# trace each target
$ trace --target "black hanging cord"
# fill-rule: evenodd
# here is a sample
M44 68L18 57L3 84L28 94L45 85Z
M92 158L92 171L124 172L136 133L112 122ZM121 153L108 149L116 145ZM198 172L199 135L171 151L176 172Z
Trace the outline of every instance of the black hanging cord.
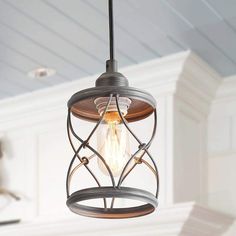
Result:
M108 0L109 2L108 1L109 19L109 32L110 48L110 59L111 61L114 60L114 36L113 21L113 0Z

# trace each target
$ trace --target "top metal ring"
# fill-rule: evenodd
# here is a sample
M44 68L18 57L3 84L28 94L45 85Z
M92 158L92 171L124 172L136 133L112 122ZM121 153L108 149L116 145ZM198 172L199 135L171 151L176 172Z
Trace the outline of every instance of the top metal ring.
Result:
M153 96L147 92L136 88L121 86L102 86L98 87L95 87L83 90L76 93L70 98L68 102L68 106L76 117L90 121L95 122L99 121L100 117L95 105L94 100L99 97L109 97L110 94L117 95L117 94L121 97L127 97L131 99L131 104L128 113L125 118L128 122L132 122L144 119L145 118L152 114L156 107L156 102Z

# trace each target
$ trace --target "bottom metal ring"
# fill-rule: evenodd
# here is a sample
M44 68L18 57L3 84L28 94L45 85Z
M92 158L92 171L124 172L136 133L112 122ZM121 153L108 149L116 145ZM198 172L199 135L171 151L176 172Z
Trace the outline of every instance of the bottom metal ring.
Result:
M94 188L89 188L77 191L68 197L66 204L72 212L85 216L97 218L117 219L143 216L152 213L158 205L158 201L154 195L146 191L135 188L125 187L116 188L112 187L96 187ZM82 205L77 202L80 202L86 200L104 198L123 198L137 200L141 201L147 203L136 207L120 208L101 208L89 206Z

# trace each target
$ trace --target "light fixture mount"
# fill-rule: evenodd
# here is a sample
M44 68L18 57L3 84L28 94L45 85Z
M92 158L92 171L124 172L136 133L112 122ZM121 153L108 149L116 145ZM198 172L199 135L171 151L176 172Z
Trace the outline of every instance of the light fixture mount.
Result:
M118 72L117 71L117 61L113 60L107 60L106 63L106 72L101 75L96 81L96 87L103 86L129 86L129 83L127 78L122 74Z
M145 91L136 88L130 87L127 78L122 74L117 71L117 63L114 59L113 20L113 0L109 0L109 22L110 44L110 59L106 61L106 71L96 80L95 87L89 88L76 93L68 100L68 109L67 130L70 143L74 152L74 155L70 163L67 174L66 186L67 198L67 206L73 212L80 215L98 218L107 218L112 219L136 217L146 215L154 211L158 204L159 180L157 167L154 160L149 151L149 148L155 136L157 123L156 102L152 95ZM125 180L137 165L144 165L153 173L156 184L155 194L149 192L145 190L132 187L127 187L123 186ZM71 183L73 176L81 166L84 166L98 186L90 188L83 189L70 193ZM153 129L149 139L146 143L141 141L129 127L129 123L143 120L152 115L154 116ZM90 133L85 139L80 137L75 131L73 127L71 116L90 122L96 122L95 126ZM90 166L90 162L97 157L102 172L110 178L111 186L102 186L99 179ZM134 206L129 206L117 207L115 203L115 199L130 199L142 202ZM129 141L127 138L130 134L137 143L137 148L132 155L129 151ZM98 206L84 205L84 201L94 200L95 199L103 202L103 206ZM100 132L98 138L98 149L94 148L90 142L96 132ZM85 156L81 153L85 150L91 151L92 155ZM108 205L108 199L112 199L109 207ZM73 141L72 135L76 140L76 145ZM75 147L79 140L80 146ZM115 177L119 177L116 182Z

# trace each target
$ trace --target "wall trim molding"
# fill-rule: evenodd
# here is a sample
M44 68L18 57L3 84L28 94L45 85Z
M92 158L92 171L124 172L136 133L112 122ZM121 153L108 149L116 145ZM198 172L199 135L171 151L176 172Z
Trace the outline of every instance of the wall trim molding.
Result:
M139 236L148 235L152 236L157 235L162 236L166 235L179 236L183 235L196 236L222 235L229 227L233 222L234 218L225 214L203 207L192 202L177 204L161 208L155 213L149 216L141 218L137 218L128 220L116 220L112 221L82 218L78 216L64 219L38 219L31 223L24 222L17 225L7 226L0 228L0 232L1 236L50 236L61 236L63 235L72 236L80 234L88 236L93 235L99 232L99 235L107 235L111 233L113 236L119 235L130 236L134 235ZM122 221L122 228L121 225L121 221Z
M141 64L130 66L119 70L130 80L131 86L136 86L150 91L156 96L175 93L184 99L189 101L190 105L197 105L197 107L205 113L208 109L220 80L219 75L194 53L190 51L183 52L145 62ZM95 80L100 75L96 75L92 76L86 77L73 82L63 84L53 87L18 96L0 101L0 121L3 125L3 129L14 128L12 120L21 121L22 125L27 122L38 122L48 116L52 110L57 111L61 110L61 115L66 112L66 103L72 94L79 90L94 86ZM26 118L26 114L32 116L30 120Z

